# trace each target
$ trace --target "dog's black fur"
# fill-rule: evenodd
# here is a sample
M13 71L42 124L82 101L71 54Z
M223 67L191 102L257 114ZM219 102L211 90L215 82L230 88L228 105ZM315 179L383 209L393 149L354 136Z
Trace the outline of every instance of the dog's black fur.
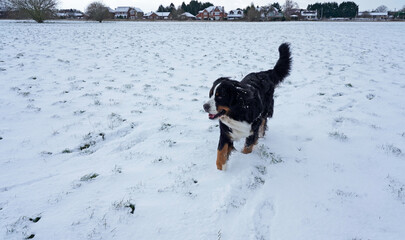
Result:
M239 82L228 78L219 78L214 82L209 94L211 100L203 106L205 111L209 113L209 118L214 119L219 118L220 122L220 138L218 146L217 167L222 170L233 148L233 142L242 137L246 137L245 147L243 153L250 153L253 147L257 142L259 135L263 137L267 126L267 119L273 116L274 101L273 96L275 88L283 79L289 75L292 60L291 57L290 48L288 43L284 43L279 46L279 52L280 56L276 64L273 69L266 71L250 73ZM246 130L250 126L250 130L239 134L241 126ZM213 100L215 103L215 110L214 107Z

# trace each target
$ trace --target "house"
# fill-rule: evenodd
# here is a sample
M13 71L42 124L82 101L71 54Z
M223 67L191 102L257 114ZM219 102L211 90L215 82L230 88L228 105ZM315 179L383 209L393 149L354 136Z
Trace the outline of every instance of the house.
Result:
M157 19L162 20L171 20L172 18L171 12L156 12L155 14L158 16Z
M318 16L317 10L301 10L300 14L301 16L300 20L318 20L317 14Z
M135 8L131 8L129 12L129 19L142 19L144 15L143 11L141 9L134 7Z
M211 6L201 11L196 15L197 19L204 20L223 20L228 17L223 6Z
M195 16L192 14L188 12L186 12L180 15L180 20L196 20L196 16Z
M8 13L8 9L4 6L5 7L0 6L0 18L6 18L8 14L6 13Z
M129 19L130 17L130 12L131 8L129 7L117 7L115 10L115 18L118 19Z
M301 14L301 9L290 9L287 14L291 20L300 20Z
M62 10L58 10L58 12L56 14L59 18L64 19L83 19L85 14L80 11L75 9L60 9Z
M229 11L227 19L230 20L238 20L243 18L244 16L243 10L239 9L235 9L237 10L233 10Z
M114 10L109 7L106 8L108 9L110 18L113 19L115 18L115 10Z
M258 10L260 12L260 16L261 20L268 21L275 20L279 20L283 18L284 17L283 13L279 12L278 11L276 8L269 6L265 6L257 8L257 12Z
M145 13L143 17L145 19L153 20L157 20L158 19L158 15L154 12L147 12L149 13Z
M367 18L375 20L387 20L388 18L388 12L370 12L364 11L366 12L360 12L358 13L358 17L363 18Z
M389 19L405 19L405 10L402 11L402 10L398 11L388 11L388 15Z

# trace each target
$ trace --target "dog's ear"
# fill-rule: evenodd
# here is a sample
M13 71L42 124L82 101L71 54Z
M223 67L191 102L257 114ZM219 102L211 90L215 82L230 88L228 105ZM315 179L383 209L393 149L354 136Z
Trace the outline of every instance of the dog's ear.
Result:
M210 89L209 96L210 98L213 94L213 92L216 86L220 84L226 80L229 80L229 78L221 77L214 81L212 88Z

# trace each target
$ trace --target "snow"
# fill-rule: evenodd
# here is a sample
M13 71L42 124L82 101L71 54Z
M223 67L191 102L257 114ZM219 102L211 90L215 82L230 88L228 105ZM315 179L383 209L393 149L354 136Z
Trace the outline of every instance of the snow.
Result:
M334 239L403 239L405 235L405 124L405 60L404 23L349 23L291 22L287 23L165 22L109 22L103 23L58 21L41 24L17 21L0 21L0 239L19 239L35 235L34 239ZM219 136L218 122L209 120L202 108L214 80L221 76L239 79L253 71L261 71L273 67L278 57L277 46L286 41L291 43L294 63L291 75L276 89L275 112L266 135L249 155L242 154L243 141L236 143L237 151L232 154L225 172L216 170L216 149Z

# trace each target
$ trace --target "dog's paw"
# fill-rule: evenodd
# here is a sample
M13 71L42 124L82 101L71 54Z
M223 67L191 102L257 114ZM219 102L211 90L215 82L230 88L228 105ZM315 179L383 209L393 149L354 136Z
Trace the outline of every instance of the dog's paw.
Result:
M253 150L253 144L252 146L248 146L247 148L246 145L242 151L242 153L247 154L251 153Z
M226 169L226 165L228 164L224 163L226 164L217 163L217 169L223 171L227 170Z

